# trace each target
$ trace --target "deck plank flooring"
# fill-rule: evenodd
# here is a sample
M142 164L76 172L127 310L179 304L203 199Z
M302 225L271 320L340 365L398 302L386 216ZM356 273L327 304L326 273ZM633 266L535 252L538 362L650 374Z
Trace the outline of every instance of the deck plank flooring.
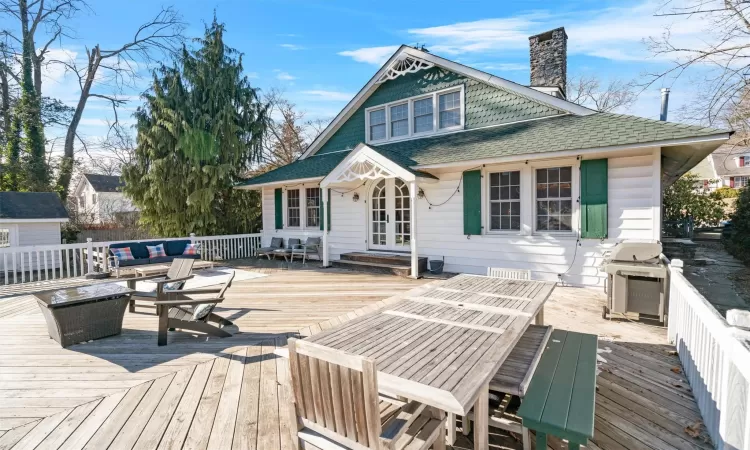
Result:
M355 273L343 270L281 269L278 263L232 262L236 267L267 275L259 278L235 282L216 312L234 322L231 338L219 339L179 332L170 333L168 346L156 347L157 318L147 303L139 303L135 313L126 313L122 335L62 349L47 336L46 326L33 297L27 294L40 286L0 286L0 444L0 449L156 449L288 449L293 437L287 367L273 352L285 344L288 335L312 335L396 301L396 296L432 280L413 280L385 275ZM599 334L601 359L593 449L672 448L711 449L699 424L701 418L664 329L628 321L605 321L600 318L601 293L593 290L557 287L546 307L544 319L555 327ZM491 428L491 448L521 448L518 438ZM472 448L469 440L460 434L454 449ZM696 427L699 437L693 438L685 430ZM64 285L74 285L85 280L68 280ZM44 288L57 287L52 283L44 283Z

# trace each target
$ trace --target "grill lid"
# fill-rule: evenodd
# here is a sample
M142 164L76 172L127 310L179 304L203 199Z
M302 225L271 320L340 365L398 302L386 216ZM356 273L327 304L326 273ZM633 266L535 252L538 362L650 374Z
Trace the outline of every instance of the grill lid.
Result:
M624 240L613 247L608 256L607 260L612 261L626 261L633 262L648 261L659 257L662 251L662 244L656 240Z

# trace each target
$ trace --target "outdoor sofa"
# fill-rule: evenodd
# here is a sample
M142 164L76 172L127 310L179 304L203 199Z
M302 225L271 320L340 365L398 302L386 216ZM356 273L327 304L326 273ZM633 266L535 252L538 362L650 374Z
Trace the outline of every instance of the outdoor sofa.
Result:
M111 269L118 273L120 269L135 266L141 266L149 264L161 264L170 263L176 258L200 259L200 250L195 254L184 254L187 245L192 242L188 239L183 240L156 240L144 241L122 242L110 245L108 249L107 254ZM116 258L111 249L129 248L134 259L130 260L121 260ZM166 256L150 258L147 246L155 246L163 243Z

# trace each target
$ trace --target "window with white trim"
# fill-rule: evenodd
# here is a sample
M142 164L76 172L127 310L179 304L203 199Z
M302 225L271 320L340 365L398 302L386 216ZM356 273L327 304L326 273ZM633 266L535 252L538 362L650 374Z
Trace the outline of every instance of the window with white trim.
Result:
M433 101L432 97L418 100L413 102L413 112L414 120L413 129L415 134L429 132L433 131Z
M407 136L409 132L408 103L404 103L390 107L390 135L393 137Z
M461 122L460 108L461 108L460 92L453 92L445 94L439 95L438 99L439 107L439 128L442 129L450 128L460 126Z
M319 215L320 211L320 188L306 188L306 227L320 227L320 219Z
M365 110L366 132L366 143L394 141L464 129L464 86L462 85L430 93L371 107Z
M521 227L521 204L520 181L521 176L520 171L505 171L507 172L489 173L489 180L490 222L490 231L518 231Z
M287 227L300 227L301 223L300 198L300 189L290 189L286 191L287 197Z
M10 247L10 231L12 231L8 228L0 228L0 248L3 248Z
M386 139L386 112L385 107L377 110L371 111L369 113L369 140L374 141Z
M734 179L734 187L736 188L740 188L748 186L749 181L750 177L744 176L735 176Z
M536 169L536 187L535 191L536 217L536 223L535 230L540 231L572 231L573 206L572 201L572 166L558 167Z

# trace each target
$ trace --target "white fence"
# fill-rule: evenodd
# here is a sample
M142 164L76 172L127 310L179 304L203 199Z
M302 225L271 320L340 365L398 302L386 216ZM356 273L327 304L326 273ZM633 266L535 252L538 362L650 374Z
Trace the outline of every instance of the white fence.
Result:
M41 281L79 277L94 271L95 266L107 268L108 247L112 244L129 241L94 242L89 239L86 243L39 246L27 246L0 248L0 285L4 285L36 281ZM215 261L253 257L260 246L261 234L243 234L241 235L209 236L202 237L192 236L183 238L149 239L161 241L178 240L190 240L201 244L200 249L201 259Z
M723 317L684 277L679 268L670 267L670 290L668 332L669 340L675 344L686 376L691 386L708 431L717 449L750 450L750 332L742 331L729 325Z

